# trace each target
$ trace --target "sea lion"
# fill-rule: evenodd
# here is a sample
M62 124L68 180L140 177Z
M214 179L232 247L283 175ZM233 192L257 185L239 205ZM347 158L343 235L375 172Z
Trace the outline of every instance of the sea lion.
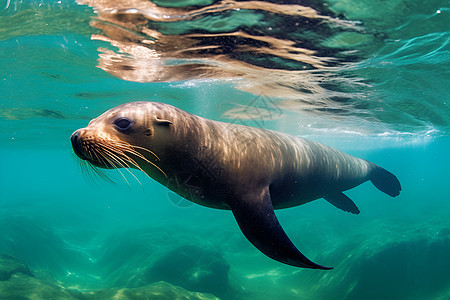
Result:
M374 164L312 141L274 131L209 120L189 113L167 104L151 102L131 102L111 109L91 121L87 127L75 131L70 138L76 155L94 166L102 168L137 168L184 198L204 206L232 211L240 228L249 241L262 252L273 259L292 266L317 269L332 269L312 262L301 253L290 240L278 222L274 210L301 205L322 197L338 208L355 214L359 213L357 206L342 192L369 180L380 190L393 197L399 194L401 187L395 175Z

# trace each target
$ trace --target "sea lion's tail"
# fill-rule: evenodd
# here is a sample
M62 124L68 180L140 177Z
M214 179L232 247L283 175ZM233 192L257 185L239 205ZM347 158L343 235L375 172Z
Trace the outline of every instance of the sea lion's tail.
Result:
M398 196L401 190L401 186L399 181L396 176L383 168L374 164L369 178L374 185L381 191L393 197Z

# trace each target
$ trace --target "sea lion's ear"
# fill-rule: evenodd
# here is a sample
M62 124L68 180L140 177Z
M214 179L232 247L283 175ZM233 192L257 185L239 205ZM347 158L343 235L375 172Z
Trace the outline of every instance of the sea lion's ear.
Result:
M157 118L155 121L156 124L164 126L168 126L172 124L172 122L168 120L165 120Z

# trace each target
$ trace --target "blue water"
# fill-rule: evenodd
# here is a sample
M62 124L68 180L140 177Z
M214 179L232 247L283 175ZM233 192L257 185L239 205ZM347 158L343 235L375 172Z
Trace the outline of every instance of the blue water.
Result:
M292 14L293 9L261 2L259 8L242 5L248 2L181 1L159 2L151 8L146 0L132 8L122 1L7 1L0 2L0 279L0 299L112 299L152 299L163 294L168 299L179 297L238 299L450 299L450 206L449 197L450 101L448 93L450 74L450 13L448 1L316 1L291 3L313 9L319 17ZM183 200L143 174L135 173L139 180L127 175L128 184L116 170L107 171L114 184L84 173L70 145L69 135L109 108L131 101L160 101L208 118L286 132L312 139L373 162L393 172L402 183L402 193L393 199L366 183L345 193L360 207L360 215L346 214L321 199L302 206L276 212L279 220L295 245L308 257L317 263L335 267L330 272L289 267L266 257L245 239L230 212L202 207Z

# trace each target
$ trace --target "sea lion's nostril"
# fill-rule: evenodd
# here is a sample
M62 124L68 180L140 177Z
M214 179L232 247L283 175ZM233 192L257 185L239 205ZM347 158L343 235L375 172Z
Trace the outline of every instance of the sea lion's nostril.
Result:
M77 146L79 137L79 131L77 131L73 133L71 137L72 148L73 146L74 150Z
M72 147L76 155L82 159L85 159L85 157L82 152L81 149L81 145L79 139L80 134L79 129L72 134L71 139Z
M71 138L72 144L76 143L78 139L79 135L79 131L75 131L72 135Z

